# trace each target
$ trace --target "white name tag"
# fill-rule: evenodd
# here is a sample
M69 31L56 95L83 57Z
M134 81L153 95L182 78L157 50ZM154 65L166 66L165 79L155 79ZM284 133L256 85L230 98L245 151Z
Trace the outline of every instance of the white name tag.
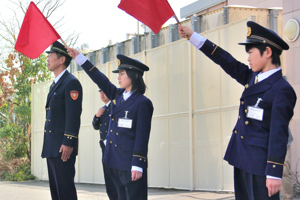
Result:
M119 118L118 121L118 127L125 128L130 128L128 129L132 128L132 119L124 118Z
M257 107L252 106L248 106L248 110L247 117L253 119L261 121L263 120L263 115L264 109Z

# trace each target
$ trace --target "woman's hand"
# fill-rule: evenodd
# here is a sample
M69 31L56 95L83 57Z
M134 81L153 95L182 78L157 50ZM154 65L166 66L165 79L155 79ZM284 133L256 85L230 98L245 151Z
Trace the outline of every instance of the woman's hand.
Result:
M78 54L79 56L79 51L73 48L68 48L67 51L70 57L71 55L72 58L76 58L77 56Z

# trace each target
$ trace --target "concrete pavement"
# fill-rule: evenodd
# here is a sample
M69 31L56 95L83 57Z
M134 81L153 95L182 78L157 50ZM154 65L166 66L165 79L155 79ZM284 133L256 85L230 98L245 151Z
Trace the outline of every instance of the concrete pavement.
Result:
M0 200L51 200L48 181L36 181L14 182L10 182L0 181ZM148 188L148 199L151 200L209 200L234 200L234 194L229 192L213 192L193 191L189 191L169 189ZM105 189L105 185L91 184L83 184L81 183L76 185L79 200L108 200ZM294 200L300 200L300 198L294 198Z
M37 181L15 182L10 182L0 181L0 200L51 200L48 181ZM148 193L149 193L148 198L150 200L193 200L197 199L204 200L234 200L234 193L201 192L197 191L188 191L178 190L149 188ZM105 190L105 186L101 185L93 184L84 184L76 184L77 191L79 200L108 200Z

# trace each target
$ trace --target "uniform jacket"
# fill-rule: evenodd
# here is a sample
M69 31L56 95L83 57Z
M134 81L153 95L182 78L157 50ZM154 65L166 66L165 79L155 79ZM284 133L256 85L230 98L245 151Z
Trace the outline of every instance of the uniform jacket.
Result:
M283 79L281 69L266 79L254 84L255 76L259 73L255 73L246 65L241 63L233 58L229 53L207 40L200 50L213 61L222 67L224 71L241 84L245 86L245 88L240 99L239 115L226 151L224 159L230 164L249 173L257 175L269 175L277 177L282 177L283 166L286 152L288 137L288 125L293 115L293 111L296 101L296 95L293 89L288 82ZM254 106L259 98L263 98L257 106L264 110L263 115L263 121L249 118L246 115L248 111L248 106Z
M76 77L75 77L66 70L63 76L59 80L50 90L47 97L46 107L46 115L44 133L44 141L42 153L42 158L55 157L59 157L62 155L59 152L61 145L64 145L74 147L72 154L72 156L76 156L78 152L78 136L80 125L80 117L82 110L82 88L80 83Z
M93 81L101 88L108 98L112 100L110 106L111 104L110 122L105 151L103 161L108 167L126 171L130 171L132 166L137 166L143 168L147 168L147 162L148 144L151 125L151 121L153 112L153 106L151 101L141 93L133 93L127 100L122 102L124 89L117 88L109 81L107 77L103 74L87 60L82 66L83 68ZM127 111L127 118L132 120L132 128L124 128L118 127L118 120L125 117L125 111Z
M108 107L104 106L105 107L106 107L104 112L103 113L100 117L96 117L96 114L93 119L92 124L95 130L99 130L100 135L100 139L99 144L100 142L100 146L102 149L102 151L104 154L105 146L103 142L106 138L109 126L109 124L110 116L109 118L110 112L110 103Z

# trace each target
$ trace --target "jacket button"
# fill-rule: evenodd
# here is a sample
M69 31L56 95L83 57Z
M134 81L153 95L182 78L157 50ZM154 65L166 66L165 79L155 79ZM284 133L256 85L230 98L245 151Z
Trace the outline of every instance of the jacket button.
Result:
M48 131L51 133L51 130Z
M119 135L117 132L116 135Z
M110 131L113 132L113 130Z
M50 119L47 121L52 121Z
M110 144L112 144L112 141L110 141Z
M237 134L237 130L235 130L234 133Z
M245 121L245 125L248 125L250 123L247 121Z
M273 165L273 168L276 168L276 165Z
M240 115L238 118L239 119L241 119Z
M246 108L245 113L248 113L248 110Z
M104 124L107 125L107 123Z
M112 118L112 121L114 121L114 118Z
M247 84L246 83L245 88L248 88L250 86Z
M102 124L99 125L102 126Z
M242 137L241 135L241 139L244 139L243 135Z
M241 104L244 105L244 101L241 101Z
M44 132L46 133L46 129Z
M117 147L117 145L114 146Z
M142 160L142 158L139 159Z

